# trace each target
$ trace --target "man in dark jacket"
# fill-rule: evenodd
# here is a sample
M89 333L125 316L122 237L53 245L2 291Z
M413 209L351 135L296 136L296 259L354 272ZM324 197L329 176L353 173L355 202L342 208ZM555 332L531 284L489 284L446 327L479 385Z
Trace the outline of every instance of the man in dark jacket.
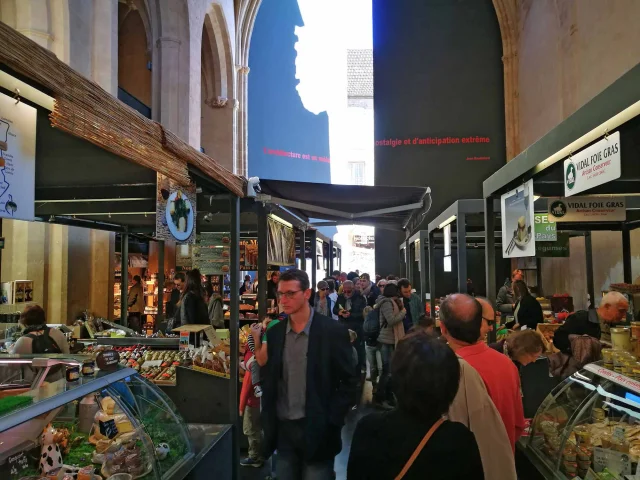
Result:
M360 373L365 365L365 350L363 326L364 318L364 310L367 305L367 300L359 292L351 280L348 280L343 283L343 291L335 305L333 309L333 313L339 316L339 322L347 328L356 332L357 338L354 345L358 354L358 373Z
M355 393L355 374L352 362L352 352L348 331L331 319L315 312L310 308L309 299L311 293L308 275L301 270L293 269L283 273L278 284L278 293L281 308L288 318L267 331L267 353L268 357L263 376L262 417L265 443L265 459L278 449L278 459L276 470L278 478L330 480L333 476L334 457L341 451L341 430Z
M270 278L267 282L267 300L277 300L277 291L280 274L280 271L276 271L271 274Z
M620 292L610 292L604 295L597 310L592 309L578 311L569 316L561 327L556 330L553 342L555 347L564 353L571 354L571 347L569 335L588 335L599 340L602 339L606 341L611 341L609 330L611 324L620 323L625 321L629 305L628 300Z
M504 318L509 315L513 315L515 307L515 300L512 286L515 281L524 279L523 270L517 269L511 273L511 282L502 286L499 291L496 298L496 310L500 312L503 319Z
M379 288L372 282L368 273L364 273L360 276L359 285L359 290L362 295L366 299L369 306L373 307L381 293Z

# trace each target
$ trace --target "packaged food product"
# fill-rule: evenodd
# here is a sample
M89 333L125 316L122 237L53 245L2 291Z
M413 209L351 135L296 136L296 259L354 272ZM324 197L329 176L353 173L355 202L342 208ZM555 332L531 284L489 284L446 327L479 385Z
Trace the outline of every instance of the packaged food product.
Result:
M66 367L65 376L66 374L66 381L69 382L74 382L80 379L80 370L79 366L75 365L71 365Z
M592 418L594 422L598 422L603 421L606 417L606 412L601 408L594 408L592 411Z
M613 349L607 348L603 348L601 352L602 352L603 359L605 366L610 367L608 366L613 366Z
M629 327L616 327L610 329L612 345L615 350L623 350L628 352L631 351L631 335Z
M577 425L573 430L576 440L576 445L589 445L590 443L591 435L590 430L587 425Z
M90 466L88 467L84 467L79 470L77 474L77 480L93 480L94 468Z
M94 375L95 371L95 362L91 360L89 361L85 361L82 366L82 375L85 376L89 376Z

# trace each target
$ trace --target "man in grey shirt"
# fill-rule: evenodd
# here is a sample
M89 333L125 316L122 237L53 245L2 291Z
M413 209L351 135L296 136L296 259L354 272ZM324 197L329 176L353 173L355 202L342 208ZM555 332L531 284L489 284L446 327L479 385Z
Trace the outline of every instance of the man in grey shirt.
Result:
M308 276L305 272L294 269L283 273L278 284L279 305L288 318L267 331L267 360L263 370L262 420L265 437L265 459L278 449L277 476L279 480L329 480L333 478L333 464L335 456L341 449L341 430L346 415L355 398L356 378L348 330L337 322L312 310L309 303L311 293Z
M522 270L516 268L511 275L511 283L508 285L503 285L498 292L496 299L496 310L500 312L502 317L504 318L509 315L513 315L515 306L515 301L512 286L515 281L523 280L524 276Z

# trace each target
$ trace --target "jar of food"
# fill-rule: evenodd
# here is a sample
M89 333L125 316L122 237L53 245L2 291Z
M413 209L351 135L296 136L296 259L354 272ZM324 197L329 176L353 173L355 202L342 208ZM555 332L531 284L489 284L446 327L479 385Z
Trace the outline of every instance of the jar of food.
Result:
M630 329L627 327L617 327L610 329L612 343L614 350L621 350L629 352L631 351L631 342Z
M613 368L613 353L614 353L613 349L609 348L603 348L602 350L602 354L604 362L605 367L609 368Z
M74 382L80 379L80 369L79 365L68 365L66 368L65 374L67 382Z
M577 445L589 445L591 436L590 431L587 425L578 425L573 429L575 436Z
M633 370L637 361L636 363L635 359L633 360L626 358L622 365L622 369L621 373L626 376L630 378L633 376Z
M595 423L603 421L606 417L606 413L604 409L600 408L594 408L592 411L592 418L594 422Z
M614 350L613 355L613 362L614 370L619 373L623 372L622 371L622 365L625 360L625 356L623 351Z
M95 362L92 360L88 360L90 361L85 361L82 366L82 375L85 376L90 376L94 375L95 371Z
M640 339L640 322L638 321L632 321L631 324L631 338L632 340L636 340Z

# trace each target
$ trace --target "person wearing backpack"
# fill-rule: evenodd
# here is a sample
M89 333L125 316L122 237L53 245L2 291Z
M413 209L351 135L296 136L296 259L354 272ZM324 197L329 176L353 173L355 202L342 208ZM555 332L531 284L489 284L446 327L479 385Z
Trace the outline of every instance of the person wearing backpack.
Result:
M386 408L392 407L394 403L393 396L391 389L391 358L397 344L405 335L403 321L406 315L406 311L403 302L399 299L400 293L398 286L395 284L387 284L384 289L383 294L376 302L375 308L379 310L379 318L380 330L378 338L382 360L382 370L375 399L376 403L380 404Z
M366 358L369 365L369 376L365 379L372 382L372 394L375 398L377 391L377 387L379 376L381 372L381 360L379 361L381 356L380 345L378 338L380 330L379 315L379 309L368 306L363 311L365 319L363 325L363 329L366 354Z
M61 331L55 328L51 328L46 325L46 316L44 310L39 305L31 305L26 307L20 317L19 322L23 328L23 334L13 346L10 352L12 354L44 354L57 353L70 354L69 346L65 336Z

